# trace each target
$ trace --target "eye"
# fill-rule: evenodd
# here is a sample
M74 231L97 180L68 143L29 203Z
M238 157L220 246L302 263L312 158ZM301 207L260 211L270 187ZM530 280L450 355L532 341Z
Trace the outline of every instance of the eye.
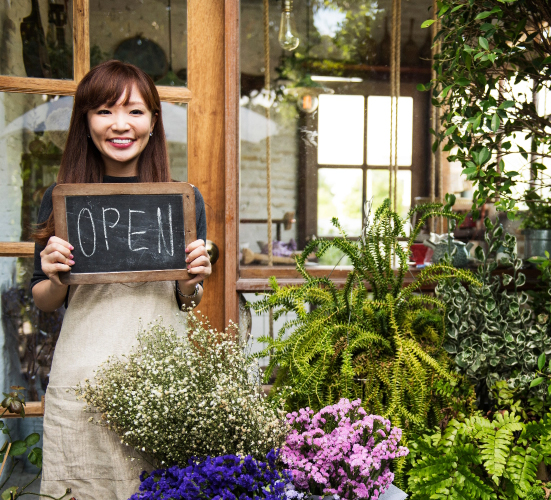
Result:
M102 109L98 111L97 114L102 115L107 115L112 113L108 110L106 109Z
M139 109L135 109L131 111L130 114L139 115L143 115L144 113L145 112Z

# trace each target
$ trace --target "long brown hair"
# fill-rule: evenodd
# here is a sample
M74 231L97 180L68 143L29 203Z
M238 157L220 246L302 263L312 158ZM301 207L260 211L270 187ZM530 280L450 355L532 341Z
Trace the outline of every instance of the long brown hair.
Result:
M136 85L147 107L157 118L153 135L138 159L138 182L170 182L170 170L159 95L152 79L138 67L115 60L111 60L98 65L85 75L77 87L66 145L62 156L60 168L57 178L57 184L74 183L97 183L102 182L105 167L102 157L92 140L88 138L89 134L87 116L87 112L103 105L112 106L125 94L124 105L129 101L133 85ZM54 235L55 227L53 212L46 221L33 233L33 240L44 246L50 237Z

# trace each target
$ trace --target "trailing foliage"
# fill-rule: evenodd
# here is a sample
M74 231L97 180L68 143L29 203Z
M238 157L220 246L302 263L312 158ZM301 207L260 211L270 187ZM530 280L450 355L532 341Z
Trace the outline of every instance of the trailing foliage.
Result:
M409 488L412 500L428 500L434 498L452 500L474 500L539 498L542 494L536 479L538 466L543 460L547 464L551 463L551 425L548 419L536 422L524 423L517 414L506 412L496 412L492 420L477 415L462 422L453 419L443 431L436 430L434 434L422 436L409 443L412 468L409 472Z
M437 295L446 306L446 316L447 336L444 347L454 358L458 367L474 381L485 381L489 389L497 380L507 380L510 388L528 388L537 365L538 355L542 352L551 353L551 340L546 333L545 318L537 319L531 308L527 306L528 298L526 292L517 290L527 281L525 275L520 270L523 261L517 257L515 237L504 232L503 227L487 218L484 222L486 227L485 240L488 246L487 253L479 246L475 252L480 263L474 276L484 285L476 286L461 283L457 280L447 280L436 287ZM499 264L510 266L509 273L494 274L498 266L498 253L504 256ZM507 291L506 286L513 287Z
M291 312L297 317L285 323L275 340L265 336L259 340L268 344L260 356L272 356L266 374L266 380L277 370L274 395L286 397L288 409L295 410L307 406L316 411L341 399L361 399L363 407L370 413L382 415L404 430L436 423L440 420L442 405L447 405L460 381L451 373L447 355L442 347L444 335L443 304L435 298L417 294L425 284L454 277L475 285L476 281L469 272L456 269L448 265L434 265L423 269L409 285L403 286L408 268L409 248L428 218L439 215L454 219L459 216L437 205L424 205L416 209L418 222L408 242L403 247L398 240L405 236L404 225L409 218L402 220L391 208L387 199L376 211L372 222L366 222L362 236L357 244L350 241L335 218L332 223L342 232L340 237L330 240L316 240L308 244L301 256L297 257L297 268L304 280L303 285L280 287L274 277L271 281L273 292L250 306L258 313L274 308L274 319ZM304 265L306 257L317 248L318 258L332 248L337 248L348 257L353 267L343 288L338 288L330 279L311 276ZM397 268L392 268L395 255Z
M551 21L551 4L545 0L438 0L438 15L440 26L435 40L439 48L435 61L436 78L429 84L417 88L432 91L432 103L442 109L441 126L435 133L436 139L433 149L440 143L444 145L444 151L451 151L450 160L462 162L464 175L476 184L473 208L480 207L488 198L496 198L498 209L511 210L523 192L515 189L523 179L534 178L526 194L528 198L538 198L539 187L549 185L549 179L544 162L551 156L551 138L547 129L550 124L548 113L533 98L533 93L551 88L551 39L546 32ZM524 158L525 177L518 167L513 168L506 158L516 153ZM428 20L422 25L427 28L434 21Z

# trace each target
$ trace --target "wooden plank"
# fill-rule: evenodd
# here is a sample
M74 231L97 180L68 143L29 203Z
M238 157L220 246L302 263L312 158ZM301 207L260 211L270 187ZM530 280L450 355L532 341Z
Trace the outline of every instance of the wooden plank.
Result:
M157 88L161 101L176 103L187 103L191 101L192 95L191 91L186 87L178 87L158 86Z
M78 83L90 69L90 47L89 24L89 0L73 0L73 38L74 70L74 79Z
M45 405L43 396L42 401L38 402L26 402L25 407L25 418L34 417L44 417L44 409ZM7 411L8 412L4 413L0 419L11 418L20 418L22 417L18 414Z
M225 247L226 262L225 271L225 324L228 324L230 320L237 323L239 319L239 298L235 287L238 277L239 265L238 236L239 226L238 222L239 218L239 109L240 82L239 55L239 0L226 0L225 5L225 144L225 236L226 240Z
M205 291L200 307L201 312L207 316L214 327L222 330L225 325L225 272L226 268L225 213L225 139L224 135L225 95L224 76L225 72L224 31L224 2L217 0L188 0L188 85L193 95L188 107L188 181L197 186L205 199L209 239L221 249L219 261L213 267L212 275L205 283Z
M7 76L0 76L0 91L7 92L12 92L34 94L61 95L63 96L70 95L74 95L77 85L75 81L71 80L58 80L52 79L34 78Z
M34 257L35 242L0 242L0 257Z

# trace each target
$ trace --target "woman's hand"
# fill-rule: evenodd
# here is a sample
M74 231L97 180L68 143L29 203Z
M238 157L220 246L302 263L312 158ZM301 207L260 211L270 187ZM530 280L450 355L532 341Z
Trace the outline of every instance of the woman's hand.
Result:
M187 258L186 259L188 273L194 276L194 277L186 281L186 288L191 289L190 293L193 293L196 284L202 281L210 275L212 271L210 260L205 244L204 240L196 240L189 245L186 249Z
M75 248L64 240L53 235L49 240L44 250L40 253L42 270L45 273L49 280L57 285L65 286L60 281L58 273L63 272L70 271L73 264L74 266L73 256L71 252Z

